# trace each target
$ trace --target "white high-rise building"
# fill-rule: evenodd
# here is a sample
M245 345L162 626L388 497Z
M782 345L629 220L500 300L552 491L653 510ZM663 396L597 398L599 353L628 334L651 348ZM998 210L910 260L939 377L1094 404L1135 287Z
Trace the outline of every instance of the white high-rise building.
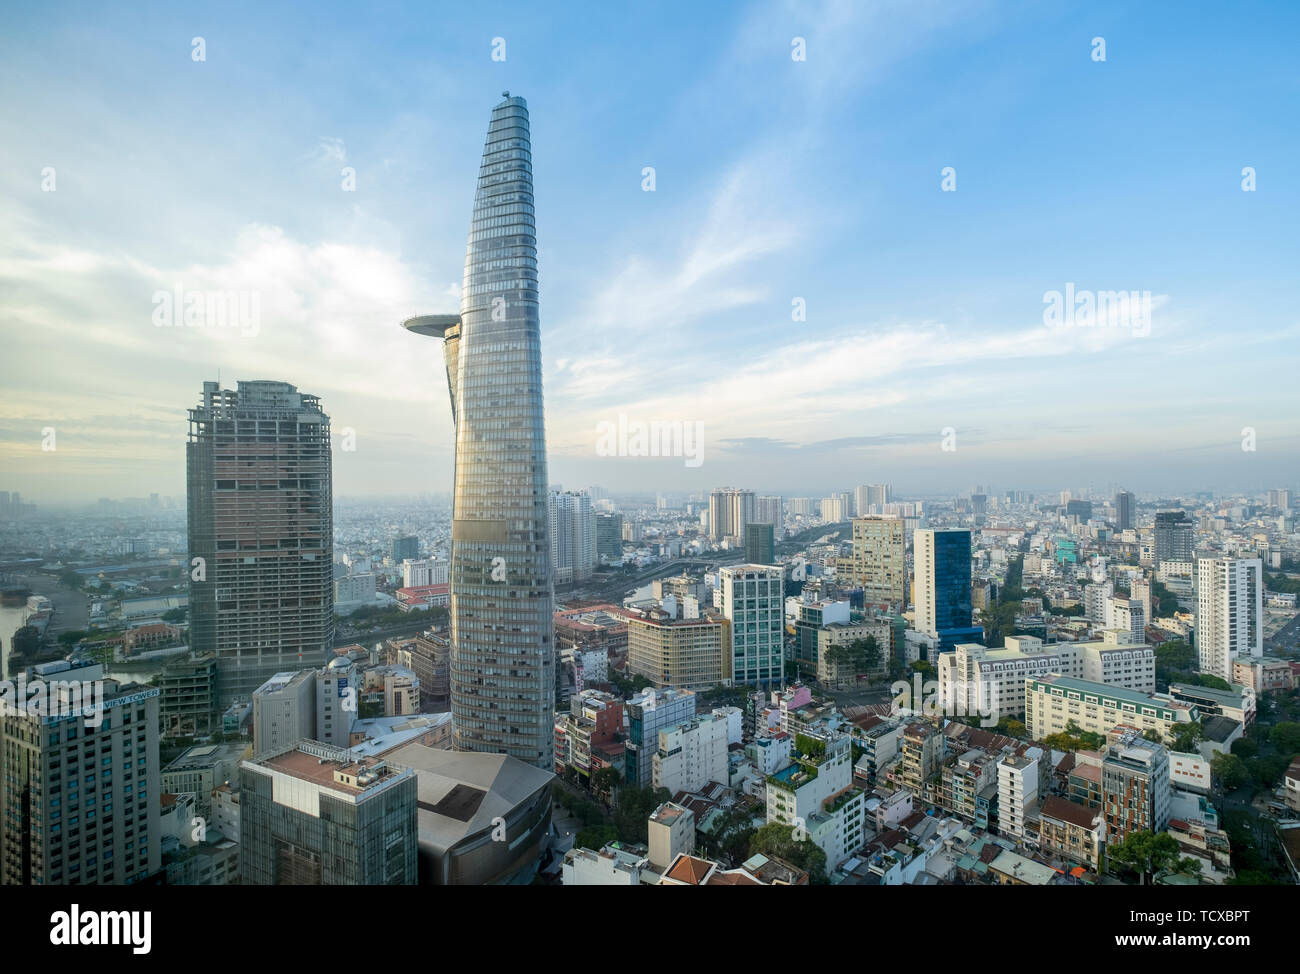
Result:
M710 496L708 515L708 528L710 537L714 540L732 539L733 543L740 544L743 540L745 526L755 520L756 495L753 491L733 488L720 488L713 491Z
M421 587L448 583L449 573L449 564L446 560L431 559L404 559L402 563L403 587Z
M1085 618L1090 622L1110 628L1107 613L1107 606L1114 593L1114 585L1109 581L1087 584L1084 588L1084 596Z
M550 494L549 510L551 546L556 585L584 581L591 577L596 560L595 525L590 496L584 492L564 492L552 490Z
M689 721L659 731L659 747L652 759L652 781L655 788L667 788L670 793L698 791L711 782L728 783L728 747L729 739L727 718L712 714L702 714Z
M1024 823L1027 813L1033 811L1038 803L1039 768L1038 759L1042 752L1037 748L1032 748L1023 755L1008 755L1002 758L998 765L998 791L1000 831L1022 839L1025 833Z
M1145 642L1145 628L1146 622L1143 605L1139 600L1117 596L1108 600L1106 628L1122 630L1128 633L1133 643L1140 644Z
M739 685L775 686L782 682L784 673L784 640L783 569L777 566L742 564L722 568L720 572L722 613L731 623L733 663L732 678Z
M1262 559L1225 558L1200 559L1196 561L1196 606L1195 639L1198 650L1200 671L1233 682L1233 659L1263 656L1263 592Z

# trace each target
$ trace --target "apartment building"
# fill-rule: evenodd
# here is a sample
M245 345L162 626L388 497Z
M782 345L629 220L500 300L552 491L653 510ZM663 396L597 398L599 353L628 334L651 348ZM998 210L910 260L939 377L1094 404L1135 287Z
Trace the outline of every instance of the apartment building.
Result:
M728 722L725 717L713 714L703 714L683 723L660 730L658 749L652 759L652 780L654 788L667 788L672 795L682 791L694 792L702 789L710 782L728 783Z
M1105 818L1100 808L1086 806L1055 795L1050 795L1045 798L1039 811L1039 846L1042 851L1059 856L1094 870L1098 869L1106 838Z
M741 684L769 688L780 685L784 679L784 621L783 617L784 573L780 567L745 564L723 567L720 571L722 613L731 623L732 663L732 679Z
M860 849L864 841L865 797L863 791L853 786L852 751L850 739L842 734L821 739L800 734L796 739L792 763L768 777L767 794L767 821L792 825L826 853L828 872Z
M159 690L104 679L101 720L71 699L53 715L6 707L0 718L0 885L124 885L139 882L157 874L161 864L159 728ZM101 666L62 671L64 680L98 680L102 675Z
M863 588L864 605L885 608L905 608L907 603L907 580L905 558L905 524L902 518L873 516L855 518L852 523L853 539L853 557L852 580Z
M1033 812L1039 802L1039 758L1028 754L1020 755L1006 755L998 762L997 771L999 826L1001 833L1019 838L1024 838L1026 817Z
M1108 747L1102 762L1102 805L1108 843L1122 841L1130 832L1143 831L1161 832L1168 826L1170 819L1171 792L1168 755L1164 747L1129 733Z

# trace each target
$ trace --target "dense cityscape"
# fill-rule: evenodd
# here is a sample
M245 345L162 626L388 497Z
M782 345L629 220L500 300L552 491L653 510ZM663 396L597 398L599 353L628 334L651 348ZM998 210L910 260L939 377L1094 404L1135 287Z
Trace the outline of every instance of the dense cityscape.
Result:
M812 45L780 5L718 13L734 42L708 77L730 95L683 88L675 111L653 111L623 90L547 83L584 67L539 69L523 38L551 35L487 31L490 67L466 77L431 58L416 95L373 84L338 117L390 119L389 148L368 156L327 135L308 154L269 153L286 172L146 228L147 245L51 242L88 198L75 162L39 170L48 213L14 220L23 240L0 255L7 401L0 404L0 887L24 887L48 945L153 949L154 933L193 947L190 893L166 899L160 887L897 886L879 940L924 938L979 888L1080 887L1036 925L1073 916L1082 947L1253 947L1286 934L1273 889L1300 887L1300 507L1294 402L1286 397L1297 328L1265 300L1225 339L1223 320L1294 270L1279 254L1289 195L1255 204L1256 168L1228 158L1228 185L1193 190L1217 244L1239 232L1259 262L1211 297L1193 286L1207 271L1173 228L1141 241L1093 240L1082 224L1040 233L1038 203L997 182L1015 156L984 157L982 123L921 118L921 94L846 134L833 96L954 70L935 35L984 24L955 0L936 24L906 5L820 6ZM1007 18L1000 29L1073 44L1068 76L1053 74L1051 51L1030 58L1062 99L1123 105L1135 90L1154 92L1149 115L1183 109L1153 61L1126 82L1133 32L1084 33L1074 9ZM767 87L774 117L808 121L712 176L711 201L679 192L683 145L725 143L768 104L744 105L746 79ZM857 166L911 166L882 133L955 128L952 166L925 156L926 202ZM1013 66L1000 87L949 79L954 106L1017 106L1017 132L1035 115ZM616 191L582 167L607 126L611 157L659 147ZM593 71L637 79L644 11ZM183 56L229 85L226 40L215 23ZM1192 292L1090 289L1057 272L1074 266ZM899 48L867 72L841 38L896 31ZM647 244L593 266L613 224L638 228ZM183 92L252 114L263 88L199 95ZM397 932L429 901L375 901ZM242 212L227 244L217 211L232 199ZM926 246L963 269L919 271ZM674 112L691 120L685 137L654 129ZM253 48L237 72L278 74ZM1069 195L1040 172L1024 192ZM1050 939L1027 922L1012 931L1032 948ZM314 65L280 90L322 84ZM105 314L77 312L81 284ZM164 184L149 199L200 198ZM1254 44L1287 65L1257 24ZM1190 164L1179 180L1222 179Z

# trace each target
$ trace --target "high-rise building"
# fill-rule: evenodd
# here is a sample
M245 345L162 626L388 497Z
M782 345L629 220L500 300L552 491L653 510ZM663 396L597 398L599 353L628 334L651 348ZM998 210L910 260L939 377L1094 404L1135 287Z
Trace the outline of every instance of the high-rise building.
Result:
M1122 490L1116 493L1114 503L1116 514L1116 529L1120 531L1128 530L1135 527L1134 514L1134 496L1131 492Z
M548 513L555 584L568 584L590 580L597 558L595 533L596 526L589 496L584 492L550 491Z
M217 382L204 382L202 404L190 410L187 453L191 650L216 654L221 706L248 695L276 672L324 664L332 648L334 635L333 546L330 425L315 396L305 395L286 382L240 381L236 390L220 390Z
M761 495L756 498L755 511L755 521L761 523L772 525L776 529L783 528L783 502L781 496L769 495Z
M763 523L746 524L744 538L744 557L747 562L755 564L770 565L776 563L774 535L774 529L771 524Z
M1225 558L1203 558L1196 561L1196 641L1200 671L1233 682L1233 660L1263 656L1263 584L1261 559Z
M493 109L478 179L465 265L461 314L420 316L403 323L416 333L442 338L456 431L450 591L451 695L456 744L460 749L504 753L548 771L553 765L553 709L555 678L552 565L548 518L548 480L543 414L536 256L529 122L525 99L508 96Z
M1143 604L1137 599L1119 596L1108 599L1106 628L1121 631L1132 644L1145 644L1145 632L1146 620Z
M1066 504L1066 516L1077 516L1081 522L1085 522L1091 519L1092 515L1092 504L1089 500L1071 499Z
M83 699L86 709L60 704L55 715L34 712L34 708L6 706L0 717L0 885L126 885L157 874L161 866L159 724L159 689L102 679L102 709L96 722L90 703ZM101 666L65 669L47 687L51 693L59 680L76 687L101 678Z
M853 522L853 581L862 587L864 604L868 606L903 608L906 604L905 525L901 518L869 516L856 518Z
M731 623L732 649L732 677L735 683L768 688L782 684L784 676L784 589L783 571L780 567L750 564L723 567L720 571L722 594L721 605L723 613Z
M694 717L696 713L696 696L694 692L672 688L663 689L647 688L631 698L624 707L628 722L628 729L625 756L625 780L633 786L650 787L653 775L653 755L657 753L659 731Z
M1155 515L1154 533L1154 561L1156 568L1164 561L1189 562L1194 560L1195 548L1194 523L1183 510L1159 512Z
M732 488L720 488L713 491L710 496L708 521L710 538L716 541L731 539L734 544L743 541L745 525L755 520L755 503L756 497L754 491Z
M842 522L848 520L851 516L852 497L848 492L837 492L823 499L821 503L821 518L829 524Z
M889 484L873 484L867 486L867 498L869 507L873 506L881 508L891 500L892 492ZM867 514L869 511L858 510L860 516Z
M240 872L243 885L414 885L418 880L417 779L412 769L373 757L355 757L347 749L306 741L241 765L240 832Z
M449 566L447 561L434 558L413 560L407 559L402 562L403 587L425 587L435 585L444 585L448 583L449 575Z
M971 534L969 530L943 530L925 529L914 532L916 597L915 629L939 638L941 649L950 649L958 643L980 639L983 631L972 626L971 579Z
M408 559L415 560L419 555L419 542L417 537L411 536L406 536L395 539L392 545L392 558L394 563L399 564Z
M623 530L623 515L616 513L600 513L596 515L595 538L597 558L610 562L619 562L622 558Z

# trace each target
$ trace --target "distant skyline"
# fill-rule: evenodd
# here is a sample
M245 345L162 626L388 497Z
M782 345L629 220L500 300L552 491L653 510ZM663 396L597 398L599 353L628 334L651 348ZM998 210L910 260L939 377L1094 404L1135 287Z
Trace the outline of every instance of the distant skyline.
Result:
M885 480L912 497L967 492L975 483L1046 492L1091 484L1098 495L1260 490L1296 484L1300 416L1290 378L1300 365L1294 214L1300 210L1300 89L1292 75L1300 11L1288 4L1139 6L1117 3L901 2L690 6L571 10L390 7L375 17L329 2L303 15L238 2L200 14L149 4L135 17L64 3L8 12L0 59L0 126L0 486L46 506L91 503L98 497L184 495L186 415L206 380L282 380L320 398L335 431L335 496L449 494L453 443L440 350L398 326L408 315L456 311L483 116L506 89L529 100L537 165L542 358L550 477L565 486L682 493L729 485L799 497ZM637 420L702 424L702 462L598 455L598 427L623 413ZM1150 329L1048 326L1045 294L1066 290L1150 292ZM158 325L157 291L256 294L256 329ZM1243 167L1255 170L1256 191L1242 192ZM956 192L942 191L944 167L955 170ZM791 60L794 37L804 38L806 61ZM1105 38L1106 61L1091 59L1096 36ZM955 430L956 450L941 450L943 429Z

